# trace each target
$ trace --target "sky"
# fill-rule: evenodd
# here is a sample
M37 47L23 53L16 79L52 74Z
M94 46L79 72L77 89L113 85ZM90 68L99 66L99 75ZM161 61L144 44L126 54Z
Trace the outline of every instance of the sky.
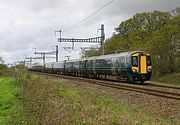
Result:
M75 49L70 51L65 51L62 47L71 47L71 43L59 43L57 39L59 35L53 32L57 30L62 30L62 38L87 38L100 36L100 32L97 32L101 25L101 24L105 24L105 32L106 38L111 37L114 31L114 28L118 26L121 22L126 20L131 17L136 13L147 12L156 10L163 11L170 11L180 6L180 0L115 0L110 4L97 13L78 25L72 26L76 24L112 0L0 0L0 56L3 57L6 63L11 63L17 61L24 60L24 58L32 56L36 57L41 55L34 55L34 47L38 51L53 51L55 45L59 45L59 60L65 60L67 55L72 59L76 59L81 57L81 47L99 46L96 44L89 44L75 43ZM47 59L47 61L53 61L56 59ZM38 61L42 62L41 60Z

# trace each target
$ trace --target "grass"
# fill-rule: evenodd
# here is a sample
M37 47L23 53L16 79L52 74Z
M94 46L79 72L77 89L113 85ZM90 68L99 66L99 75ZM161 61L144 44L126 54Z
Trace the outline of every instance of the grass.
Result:
M18 87L14 79L9 77L2 77L1 75L0 80L0 125L2 124L6 124L6 122L10 119L11 119L12 114L16 112L18 109L20 105L19 104L18 99L17 101L17 97L19 90L19 85Z
M159 77L155 76L151 79L154 81L157 81L161 83L168 84L177 85L175 86L180 86L180 73L172 73L174 74L169 74L161 76L157 76Z
M31 125L48 124L52 124L54 125L61 124L65 125L68 124L118 124L167 124L171 122L171 120L162 118L156 117L144 109L133 105L124 104L109 97L87 89L83 89L79 87L73 85L67 84L69 82L65 80L58 81L60 80L41 77L35 75L30 75L24 74L21 76L24 80L22 86L21 97L20 95L23 106L23 109L19 110L19 113L16 113L13 117L13 119L9 120L8 124L20 124Z
M65 117L64 119L64 123L70 122L68 123L72 122L76 124L167 124L171 121L167 121L170 119L157 118L155 117L150 113L143 109L140 109L139 107L122 103L118 102L107 96L102 95L98 93L80 89L76 87L73 87L69 85L60 85L59 92L59 96L65 100L63 105L68 105L68 109L70 109L66 116L70 113L71 114L69 117ZM72 121L68 120L71 119Z
M64 124L62 125L71 124L128 124L136 125L143 124L177 124L180 122L169 118L157 117L152 114L145 109L141 107L136 106L122 103L102 94L88 89L84 89L75 85L71 84L68 80L62 80L44 77L30 74L26 73L16 73L13 78L9 77L0 77L0 124L16 125L28 125L51 124L55 125Z

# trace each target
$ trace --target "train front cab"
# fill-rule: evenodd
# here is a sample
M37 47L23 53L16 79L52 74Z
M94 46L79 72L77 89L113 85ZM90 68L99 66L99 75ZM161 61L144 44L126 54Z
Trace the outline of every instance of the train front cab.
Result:
M134 53L136 54L132 54L131 57L131 64L132 70L131 68L132 72L131 81L140 81L142 83L145 81L150 80L152 73L152 68L151 59L149 54L139 53Z

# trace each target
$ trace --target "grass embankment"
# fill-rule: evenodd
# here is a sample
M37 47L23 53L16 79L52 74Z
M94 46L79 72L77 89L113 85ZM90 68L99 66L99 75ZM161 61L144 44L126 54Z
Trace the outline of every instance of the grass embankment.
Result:
M121 102L116 101L111 98L92 91L68 84L67 85L68 81L64 80L59 81L59 78L58 80L41 77L34 75L28 75L24 74L24 81L22 89L21 96L23 104L23 109L13 116L14 118L8 124L31 124L35 125L42 124L54 124L52 125L61 124L166 124L171 121L164 119L156 117L144 110L134 106L120 103Z
M20 107L19 100L18 102L17 96L19 92L19 87L14 79L10 77L6 77L0 76L0 125L2 124L6 124L7 121L11 119L12 119L12 115L17 112Z
M158 76L154 76L152 79L152 81L156 81L164 84L168 84L171 85L172 84L173 85L180 86L180 73L172 73L174 74L169 74L157 77Z

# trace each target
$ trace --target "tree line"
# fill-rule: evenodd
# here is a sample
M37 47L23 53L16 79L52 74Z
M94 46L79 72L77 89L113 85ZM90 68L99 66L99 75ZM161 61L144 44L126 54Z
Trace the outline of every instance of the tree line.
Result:
M170 73L179 72L180 72L180 15L174 15L170 12L152 11L154 12L148 12L138 13L133 16L133 17L126 20L120 23L115 29L115 32L110 39L109 37L105 42L105 54L120 53L118 52L130 51L139 50L144 51L150 54L152 58L153 69L154 74L163 75ZM91 50L83 52L82 56L85 57L100 55L99 51L95 50ZM180 11L180 7L175 10Z

